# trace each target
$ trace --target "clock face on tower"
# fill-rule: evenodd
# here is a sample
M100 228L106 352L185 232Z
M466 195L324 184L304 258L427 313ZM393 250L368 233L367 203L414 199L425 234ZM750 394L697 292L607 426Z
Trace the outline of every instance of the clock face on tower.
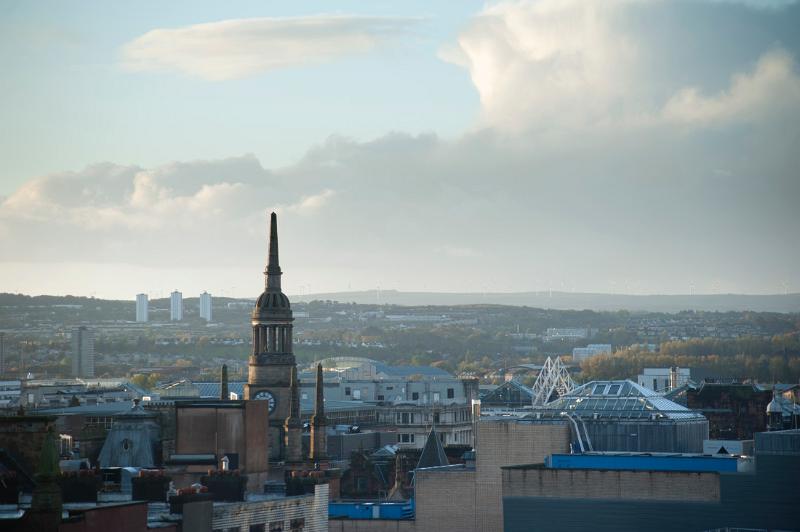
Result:
M274 410L276 405L276 401L274 397L270 392L266 391L261 391L256 394L254 398L256 400L265 400L269 402L268 405L269 411L271 414Z

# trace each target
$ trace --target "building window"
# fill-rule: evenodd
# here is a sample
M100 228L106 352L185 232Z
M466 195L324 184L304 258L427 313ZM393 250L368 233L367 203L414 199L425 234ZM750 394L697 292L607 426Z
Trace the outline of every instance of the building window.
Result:
M304 518L295 518L290 521L290 532L299 532L303 530L305 526Z
M658 391L657 379L654 378L653 381L653 389L654 391Z
M350 396L351 394L351 388L349 387L345 387L345 394L346 396Z
M435 403L440 401L440 393L438 392L433 392L433 402Z
M412 400L419 400L419 393L417 392L412 392Z
M401 415L400 413L396 413L396 424L401 424Z
M379 401L383 401L384 399L384 395L377 395L377 400Z
M387 386L386 388L387 392L389 390L393 390L393 386Z
M448 388L447 391L447 398L449 399L453 399L454 397L454 388Z
M250 525L249 528L249 532L265 532L265 524L259 524L255 525Z
M408 424L409 422L409 413L405 412L403 413L402 414L402 424Z
M437 412L436 411L433 415L433 420L434 424L436 424L440 423L440 414Z
M605 385L596 385L593 390L593 393L594 395L603 394L605 390Z
M283 522L281 521L274 521L276 522L271 522L269 525L269 532L283 532Z
M361 391L360 389L357 389L353 390L353 398L357 400L360 400L361 398Z

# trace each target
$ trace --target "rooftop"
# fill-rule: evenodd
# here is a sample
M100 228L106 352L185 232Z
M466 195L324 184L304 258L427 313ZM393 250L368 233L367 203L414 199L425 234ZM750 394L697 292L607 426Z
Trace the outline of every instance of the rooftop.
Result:
M657 419L680 420L698 420L705 419L702 415L665 398L659 394L630 380L612 380L608 381L593 381L578 387L568 394L548 403L528 417L551 416L560 416L566 414L573 414L585 419L609 418L615 419Z

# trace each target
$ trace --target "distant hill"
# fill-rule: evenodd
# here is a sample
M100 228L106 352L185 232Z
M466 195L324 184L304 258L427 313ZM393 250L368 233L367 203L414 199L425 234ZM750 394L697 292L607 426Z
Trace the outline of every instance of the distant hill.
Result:
M770 295L719 294L693 295L636 295L557 292L479 293L409 292L386 290L379 291L365 291L309 294L290 296L291 301L335 300L341 302L352 302L362 304L387 304L417 306L422 305L456 305L489 304L524 306L565 310L583 310L610 311L619 310L665 312L677 312L685 310L720 311L746 311L792 313L800 313L800 294Z
M622 310L652 312L677 312L688 310L729 312L738 311L800 313L800 294L770 295L719 294L693 295L636 295L557 292L480 293L406 292L392 290L371 290L300 295L290 295L291 302L308 302L316 300L334 300L341 303L382 304L409 306L420 306L499 305L524 306L545 309L611 311ZM31 296L20 294L0 293L0 306L73 305L91 306L104 300L80 296ZM217 305L232 302L252 302L256 296L250 298L213 298ZM106 300L104 301L126 309L136 303L131 300ZM150 299L151 306L168 306L168 298ZM198 298L184 298L185 304L194 304Z

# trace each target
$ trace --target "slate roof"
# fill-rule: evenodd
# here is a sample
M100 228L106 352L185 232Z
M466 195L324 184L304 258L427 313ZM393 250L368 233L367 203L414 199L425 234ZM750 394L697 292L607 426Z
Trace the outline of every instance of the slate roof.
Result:
M145 411L140 404L135 404L132 408L122 414L117 416L115 422L107 436L98 458L101 467L153 467L155 463L155 457L154 448L160 440L158 427L154 420L154 414Z
M482 403L488 406L498 405L521 404L531 404L533 399L533 393L531 389L513 379L504 383L493 390L486 393L481 397Z
M452 375L443 369L429 366L412 366L408 365L404 366L393 366L383 363L374 363L376 371L392 377L409 377L413 375L420 375L428 377L445 377L454 378Z
M419 468L436 467L450 465L448 460L442 444L434 429L432 428L427 438L416 467Z

